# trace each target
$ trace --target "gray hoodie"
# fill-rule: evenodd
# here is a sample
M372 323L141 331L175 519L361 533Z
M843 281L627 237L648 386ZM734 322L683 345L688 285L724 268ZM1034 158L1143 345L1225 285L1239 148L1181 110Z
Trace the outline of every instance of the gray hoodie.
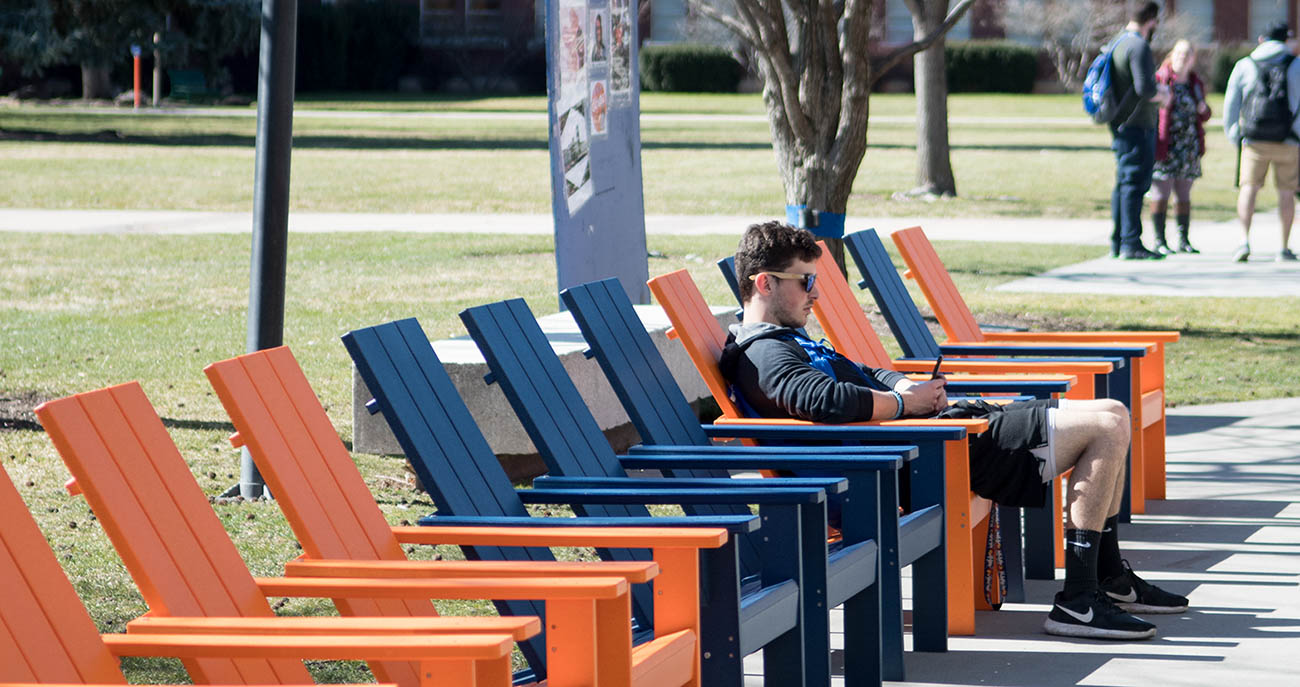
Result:
M1233 144L1240 143L1242 138L1241 125L1239 121L1244 94L1255 85L1257 69L1251 60L1263 63L1272 63L1279 62L1290 53L1285 43L1271 40L1262 43L1253 50L1249 57L1238 61L1231 72L1226 89L1223 120L1226 135ZM1287 73L1287 82L1289 106L1293 113L1300 111L1300 58L1292 61ZM1287 139L1287 143L1300 146L1300 121L1293 121L1292 130L1296 139Z
M830 376L815 368L807 351L795 340L796 330L766 323L732 325L729 340L720 360L722 372L760 417L796 418L818 422L840 423L870 419L873 411L872 389L889 390L907 378L899 372L865 367L837 354L830 364L836 376Z

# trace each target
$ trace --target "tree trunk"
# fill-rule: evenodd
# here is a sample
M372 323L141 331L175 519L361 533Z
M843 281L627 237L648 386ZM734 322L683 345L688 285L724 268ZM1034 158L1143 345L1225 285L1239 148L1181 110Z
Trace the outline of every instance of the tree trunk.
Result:
M930 193L938 195L956 195L955 181L950 160L948 125L946 63L944 52L945 40L941 38L929 48L916 54L914 61L914 73L917 114L917 186L913 193ZM919 10L913 12L914 36L918 41L931 33L942 24L948 12L948 0L915 0L908 5L916 5Z
M114 95L110 79L110 68L103 66L83 63L81 67L82 83L82 98L87 99L112 99Z

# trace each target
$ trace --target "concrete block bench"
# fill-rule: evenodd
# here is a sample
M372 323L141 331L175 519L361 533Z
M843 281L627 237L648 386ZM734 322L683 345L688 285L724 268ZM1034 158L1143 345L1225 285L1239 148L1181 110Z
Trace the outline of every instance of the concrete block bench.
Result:
M513 480L520 481L545 471L533 445L498 387L483 382L489 368L471 338L466 336L432 343L434 348L490 445ZM542 317L538 320L550 343L615 449L620 451L639 441L636 431L596 361L582 355L587 346L572 316L566 311ZM667 338L666 331L672 326L661 307L653 305L636 305L635 310L669 367L678 385L692 403L711 398L710 392L679 342ZM373 397L354 369L353 378L353 452L402 456L402 451L381 414L371 415L364 405ZM734 307L712 307L712 313L724 327L736 321Z

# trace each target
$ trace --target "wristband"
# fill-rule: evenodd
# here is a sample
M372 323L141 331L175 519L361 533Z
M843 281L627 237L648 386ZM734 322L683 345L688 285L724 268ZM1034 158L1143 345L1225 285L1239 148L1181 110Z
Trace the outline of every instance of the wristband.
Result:
M902 417L904 410L902 395L897 390L890 390L889 392L895 399L897 403L897 409L895 415L889 420L896 420Z

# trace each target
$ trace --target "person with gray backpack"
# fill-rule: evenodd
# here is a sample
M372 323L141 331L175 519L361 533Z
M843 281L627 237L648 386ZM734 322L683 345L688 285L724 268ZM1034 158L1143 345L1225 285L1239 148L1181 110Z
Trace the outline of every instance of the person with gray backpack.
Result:
M1300 185L1300 123L1296 120L1300 109L1300 60L1295 60L1296 38L1285 21L1271 24L1252 53L1235 64L1227 84L1224 107L1224 124L1226 136L1238 147L1241 160L1237 209L1243 241L1231 258L1238 262L1246 262L1251 254L1249 235L1257 196L1271 165L1278 194L1278 211L1281 222L1281 245L1277 260L1296 261L1296 255L1288 247L1295 211L1297 189Z

